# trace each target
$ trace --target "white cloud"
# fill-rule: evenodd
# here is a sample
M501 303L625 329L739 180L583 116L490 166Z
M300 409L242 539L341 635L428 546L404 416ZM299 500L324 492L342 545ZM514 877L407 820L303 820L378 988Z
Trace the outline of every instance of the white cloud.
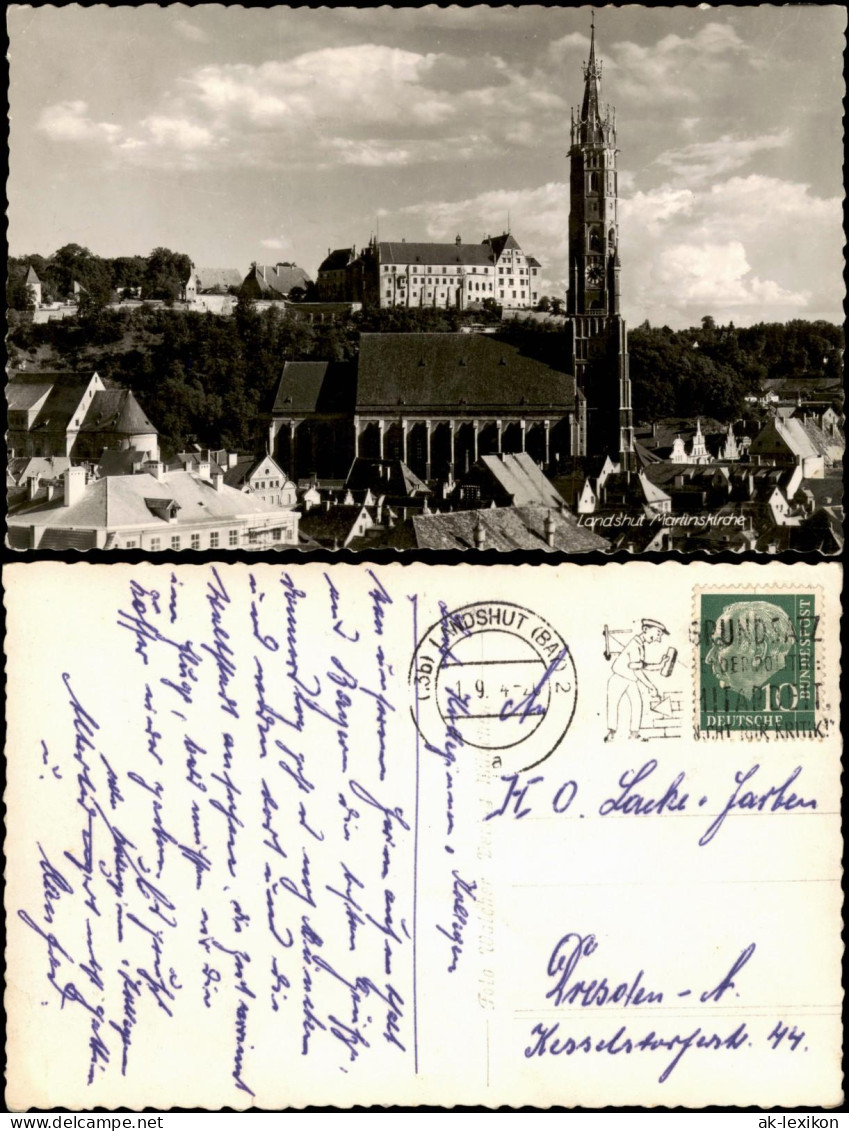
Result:
M96 142L111 141L120 134L121 128L114 124L95 121L87 115L88 106L86 102L78 100L60 102L44 109L38 120L38 128L54 140L79 142L92 141Z
M217 139L209 129L191 122L183 118L172 118L160 115L152 115L142 120L141 124L147 133L151 144L155 146L187 151L210 148L223 143L221 139Z
M756 174L687 189L664 187L623 200L620 208L623 266L623 295L631 320L665 321L675 325L688 324L707 313L737 321L784 318L793 312L809 318L834 306L834 295L841 293L842 257L842 203L840 199L815 197L807 185Z
M791 316L814 317L833 306L833 295L839 292L842 267L841 200L813 197L808 186L759 175L732 178L709 187L676 188L665 186L620 200L623 305L628 319L681 326L695 324L704 313L743 323ZM567 287L569 185L552 182L536 188L488 191L460 200L429 200L397 210L381 210L381 230L390 238L451 240L459 231L468 242L502 231L509 211L513 233L525 251L536 256L543 263L542 292L562 295Z
M748 163L754 157L763 152L785 148L790 144L791 134L789 128L779 132L752 137L745 137L725 135L715 140L694 143L675 149L665 151L656 158L656 163L672 170L689 183L703 180L726 174Z
M277 251L288 251L292 246L291 242L285 234L281 233L280 235L260 240L260 246L267 249Z
M195 24L183 18L180 18L174 21L174 27L176 31L186 39L192 42L200 43L204 43L208 42L209 38L206 32L201 28Z
M729 241L724 243L677 243L661 249L652 267L654 284L666 294L674 293L681 304L688 307L694 304L705 309L756 306L804 307L810 296L807 292L791 292L772 280L763 280L753 275L744 246L740 241Z
M335 138L328 141L326 148L333 158L328 164L341 164L368 167L403 166L423 160L421 152L379 140L367 140L361 141L345 138Z
M619 101L639 104L682 102L699 103L703 91L727 77L733 63L740 58L749 58L751 53L734 29L729 24L710 22L688 37L671 34L646 47L630 41L613 43L606 66L616 74L616 96Z

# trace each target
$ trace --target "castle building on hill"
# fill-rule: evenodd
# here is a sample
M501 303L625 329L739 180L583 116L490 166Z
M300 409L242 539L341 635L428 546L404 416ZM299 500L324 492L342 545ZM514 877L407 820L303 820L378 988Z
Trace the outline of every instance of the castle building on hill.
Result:
M373 237L366 248L357 256L354 248L331 251L318 269L317 288L320 296L339 301L359 301L382 307L424 307L473 309L489 299L504 307L530 309L540 300L540 262L525 254L512 234L507 232L497 237L488 237L479 244L463 242L459 234L453 243L383 242Z
M615 111L600 104L601 63L596 61L593 25L589 58L584 68L584 91L581 109L572 112L570 159L569 280L567 299L567 327L570 332L570 368L587 400L587 435L584 449L591 454L611 454L625 473L636 468L626 329L620 310L620 272Z

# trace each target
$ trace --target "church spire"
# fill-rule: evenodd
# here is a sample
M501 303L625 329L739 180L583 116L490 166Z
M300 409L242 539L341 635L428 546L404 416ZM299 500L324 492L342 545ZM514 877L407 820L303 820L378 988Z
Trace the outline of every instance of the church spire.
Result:
M591 39L589 57L583 69L585 84L583 100L581 109L580 122L583 142L592 144L596 139L601 116L599 102L601 74L602 69L601 64L596 62L594 16L594 12L591 18Z
M589 56L583 68L583 72L585 85L582 104L576 121L573 112L572 133L572 145L598 145L615 144L615 125L609 107L602 107L600 100L600 87L602 75L602 63L596 59L594 13L591 24L591 38Z

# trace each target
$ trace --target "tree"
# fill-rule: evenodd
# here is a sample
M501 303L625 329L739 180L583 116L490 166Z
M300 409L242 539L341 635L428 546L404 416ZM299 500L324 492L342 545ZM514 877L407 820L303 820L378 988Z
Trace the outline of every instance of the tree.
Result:
M182 290L191 270L191 261L189 256L163 247L156 247L148 256L145 271L142 294L145 299L157 299L174 302L181 296Z
M536 309L539 312L546 313L551 311L552 304L550 298L543 294L538 303Z
M8 309L25 312L34 310L35 306L31 288L25 284L26 267L21 266L9 267L6 287L7 305Z

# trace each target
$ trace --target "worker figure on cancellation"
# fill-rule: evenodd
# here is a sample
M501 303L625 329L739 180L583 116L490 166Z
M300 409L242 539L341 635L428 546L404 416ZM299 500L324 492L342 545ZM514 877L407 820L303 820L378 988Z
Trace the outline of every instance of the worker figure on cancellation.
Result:
M667 628L658 620L643 618L640 632L634 635L615 656L611 656L606 630L606 658L612 658L611 671L607 687L607 732L604 741L609 742L613 739L618 729L624 701L629 713L629 734L632 739L646 741L641 732L643 713L643 695L647 694L651 708L655 708L661 701L661 694L647 673L653 670L668 676L671 660L674 665L674 655L670 656L671 650L655 662L646 659L647 647L659 643L662 637L669 634Z

